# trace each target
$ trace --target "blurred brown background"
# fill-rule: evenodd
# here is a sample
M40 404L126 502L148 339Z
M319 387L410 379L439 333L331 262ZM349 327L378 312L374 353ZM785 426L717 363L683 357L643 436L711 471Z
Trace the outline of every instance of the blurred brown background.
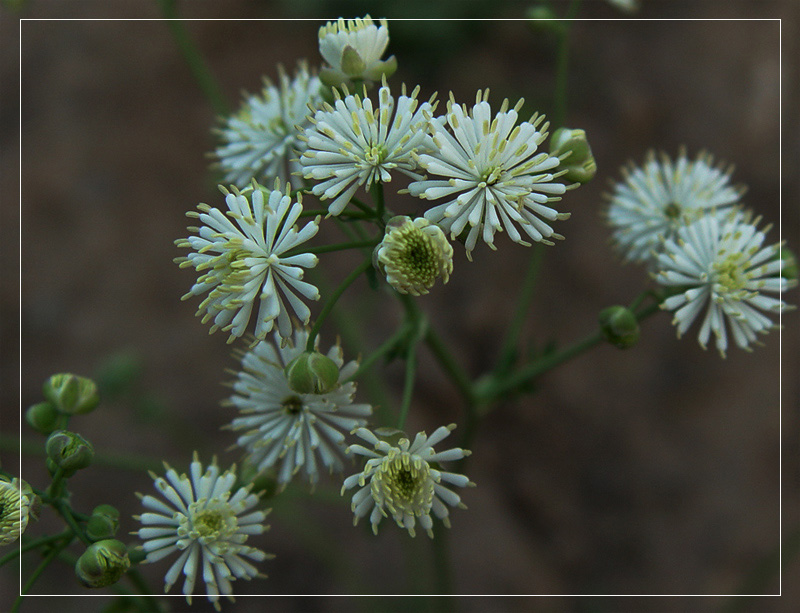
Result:
M626 353L603 346L540 379L537 393L498 407L482 424L466 472L479 486L464 493L468 511L454 510L448 539L454 593L496 596L447 602L454 610L639 611L791 611L798 603L797 531L800 526L798 452L798 314L787 313L782 337L775 331L750 355L733 346L726 360L697 346L695 329L678 341L668 315L661 312L644 323L640 345ZM2 433L7 438L17 432L17 308L22 307L21 405L38 402L42 383L51 373L139 373L132 386L71 425L104 452L150 456L186 469L193 449L226 465L240 460L232 434L218 429L234 416L220 405L235 362L222 334L210 335L194 314L199 300L179 301L194 279L172 263L175 239L186 236L184 213L200 202L222 205L207 159L215 119L152 2L50 2L30 0L18 11L2 9L0 25L2 233ZM591 332L600 308L629 301L646 282L643 269L618 263L601 216L604 193L625 161L641 162L648 149L708 151L737 167L732 180L749 186L744 202L775 225L769 237L777 242L779 220L791 248L799 250L797 3L646 1L638 16L661 21L581 21L572 28L567 124L587 130L600 170L594 182L568 194L559 207L573 216L556 227L567 239L548 249L522 343L529 348L557 339L563 346ZM390 49L401 65L391 83L421 84L423 99L435 91L468 103L479 88L491 87L493 103L525 96L529 111L552 109L556 39L520 22L528 3L405 3L367 7L373 16L508 17L512 21L392 22ZM314 595L431 593L432 548L424 535L412 541L386 519L378 537L351 525L350 505L296 495L275 499L271 532L253 543L278 556L262 566L270 579L235 585L240 594ZM367 11L354 3L239 2L179 2L186 24L233 108L281 63L291 71L300 57L317 66L317 30L323 21L254 21L259 18L356 16ZM478 377L495 360L530 251L501 239L497 253L479 247L471 264L458 247L452 281L419 301L469 373ZM137 528L130 515L141 511L133 492L152 488L147 472L98 468L73 478L74 506L85 511L104 501L122 509L122 534ZM343 298L338 324L348 323L366 353L389 335L401 314L391 298L360 283ZM461 419L460 398L424 349L408 430L427 429ZM242 598L232 610L435 610L436 601L288 596L280 599ZM787 561L781 598L498 598L498 594L603 595L778 593L778 577L768 566L778 547L781 516ZM54 565L36 586L37 593L84 594L67 566ZM17 282L17 167L19 129L22 137L21 302ZM319 264L329 286L338 283L354 259L332 254ZM104 597L60 599L62 611L103 610L111 590ZM40 457L24 455L23 476L38 487L47 485ZM624 18L604 2L584 1L580 17ZM6 568L0 576L0 610L8 607L18 579ZM385 371L392 407L398 402L403 368L396 363ZM148 21L24 21L19 38L18 18L153 18ZM325 347L341 331L349 357L353 338L329 321L322 332ZM396 195L388 206L413 213L419 202ZM52 611L51 599L29 599L22 611ZM158 592L168 565L144 568ZM743 21L665 21L674 18L747 18ZM17 84L20 45L22 61L21 124ZM2 452L3 467L17 466L17 455ZM37 443L42 439L24 425L23 439ZM199 594L191 611L211 609ZM338 481L329 479L320 490L335 493ZM182 599L172 598L173 610L190 610ZM779 506L782 443L783 510ZM45 515L34 533L53 525ZM370 399L366 383L358 396Z

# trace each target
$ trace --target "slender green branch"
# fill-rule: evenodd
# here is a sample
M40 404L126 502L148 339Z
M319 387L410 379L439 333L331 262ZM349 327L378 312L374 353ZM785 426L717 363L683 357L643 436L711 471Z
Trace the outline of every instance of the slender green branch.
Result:
M366 214L371 218L377 217L376 211L368 205L360 201L358 198L352 197L349 202L358 208Z
M297 253L307 253L318 254L353 249L368 247L374 247L380 241L376 239L366 239L368 240L352 241L306 248L300 247L295 250L290 251L287 255L288 257Z
M408 414L412 400L417 364L417 357L416 353L417 347L417 343L412 343L409 347L406 358L404 384L401 404L399 412L397 429L403 430Z
M216 113L223 116L229 114L229 108L221 89L218 83L209 69L197 47L190 37L183 21L180 20L175 0L157 0L162 13L177 45L198 85Z
M400 326L394 334L362 361L356 371L347 381L355 380L370 368L378 360L394 349L406 336L411 331L411 326L407 323Z
M528 270L522 284L519 294L515 312L511 323L508 328L495 372L500 373L508 372L512 365L517 354L519 339L523 324L529 313L534 292L535 283L540 269L543 257L544 247L543 243L536 243L532 249Z
M566 115L567 101L568 77L569 51L569 36L572 24L572 20L576 17L580 6L581 0L572 0L565 17L566 22L565 26L560 34L557 56L556 79L554 91L554 108L551 129L554 130L564 125Z
M53 505L55 509L62 517L75 535L88 546L92 544L92 542L87 536L85 532L78 524L71 508L65 501L62 500L57 502Z
M47 553L42 561L37 568L36 568L22 587L19 595L12 605L11 613L17 613L24 597L32 587L44 571L49 565L59 554L63 550L71 543L74 537L70 536L65 538L63 543L53 546L51 550Z
M343 293L354 281L372 265L371 258L366 258L360 265L349 274L335 290L324 305L309 334L308 341L306 347L307 351L314 351L314 343L323 323Z
M17 548L0 558L0 567L1 567L10 561L27 552L45 545L52 543L70 536L74 533L71 529L68 529L63 532L55 535L44 536L37 539L23 542L21 547Z
M382 182L375 182L371 187L370 191L376 204L376 208L375 213L377 220L381 227L385 227L384 215L385 211L385 204L383 186Z
M468 376L457 362L433 328L429 327L425 336L424 341L445 372L457 388L467 405L468 409L474 405L475 399L475 395L472 383Z

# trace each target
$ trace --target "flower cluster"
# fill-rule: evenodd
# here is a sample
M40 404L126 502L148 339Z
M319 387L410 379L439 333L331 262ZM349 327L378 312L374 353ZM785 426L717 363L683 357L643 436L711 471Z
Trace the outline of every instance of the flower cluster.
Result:
M307 125L308 109L317 107L321 101L321 84L318 78L310 73L305 63L300 63L292 80L279 66L279 82L277 86L267 78L261 94L248 96L237 113L226 119L218 133L221 142L214 153L226 182L243 189L254 179L263 184L272 184L277 177L282 183L291 182L293 188L301 187L301 181L292 175L299 172L300 167L296 159L296 152L303 149L303 142L299 139L298 126Z
M198 235L176 241L177 246L193 250L189 255L175 260L182 267L192 266L201 275L183 299L208 292L208 296L201 302L198 315L203 314L203 323L213 318L211 333L219 329L230 333L230 341L244 334L256 301L260 303L254 335L257 340L263 340L276 323L281 338L288 339L294 328L286 303L303 323L308 322L311 311L298 295L317 301L319 293L316 287L302 280L303 269L316 266L318 258L310 253L289 253L313 237L318 232L319 218L308 223L300 230L296 225L303 210L300 197L293 203L288 187L282 193L278 180L270 192L255 182L241 191L232 185L231 191L222 188L228 210L224 213L203 203L198 206L200 213L190 212L186 215L197 218L203 225L189 228Z
M702 152L691 162L683 150L675 161L665 154L650 153L643 167L632 166L624 170L624 181L616 185L607 210L607 217L613 229L614 242L625 259L648 264L656 281L667 293L660 307L674 312L673 323L681 337L704 311L698 335L699 344L705 348L713 332L718 351L724 358L728 345L728 329L738 347L748 351L757 339L775 326L765 312L778 314L788 307L783 300L762 293L781 293L797 283L785 276L786 260L780 257L782 243L765 246L766 232L758 229L759 220L743 209L739 201L745 189L730 184L731 170L714 165L711 155Z
M412 444L407 438L399 438L396 445L380 438L373 432L365 428L360 428L354 432L360 438L370 444L371 448L358 444L351 445L347 451L368 458L364 470L345 479L342 488L342 495L348 489L360 486L351 499L355 525L362 518L368 515L375 535L382 517L391 515L397 524L414 536L417 521L432 539L433 535L431 511L446 527L450 527L448 506L466 508L458 495L442 483L457 487L474 486L465 475L438 470L432 463L460 460L471 453L467 450L455 448L435 453L433 447L447 437L456 426L452 424L437 428L429 438L424 432L417 433Z
M203 579L208 597L216 609L220 610L219 597L223 595L233 602L232 581L236 579L249 580L262 575L250 561L261 562L273 556L259 549L245 544L249 536L261 534L268 529L264 524L268 512L255 509L260 497L250 492L251 486L235 489L236 478L235 467L221 473L215 461L204 469L196 453L190 467L190 476L179 474L167 464L164 478L151 473L156 488L161 496L139 495L146 511L136 518L144 526L136 532L142 541L147 563L153 563L173 554L179 554L165 575L165 592L169 590L182 573L185 577L182 590L189 604L199 574Z
M240 411L241 416L234 419L229 427L240 434L236 444L246 451L246 461L260 472L276 466L279 485L286 485L299 470L314 485L319 479L319 463L330 471L341 471L343 467L341 457L346 446L344 433L365 424L372 411L370 405L353 403L357 384L348 380L359 367L356 361L344 362L341 348L336 344L326 354L338 369L338 382L327 393L301 393L292 387L286 372L288 366L304 353L309 331L297 329L291 342L281 348L277 334L274 345L263 341L241 357L242 368L232 385L234 393L227 403Z

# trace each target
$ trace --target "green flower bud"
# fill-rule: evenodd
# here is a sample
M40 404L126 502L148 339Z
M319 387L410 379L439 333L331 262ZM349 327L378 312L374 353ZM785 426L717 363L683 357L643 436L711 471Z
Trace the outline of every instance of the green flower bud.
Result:
M119 511L111 505L104 504L95 507L87 523L86 533L89 538L94 541L98 541L113 537L117 532L119 525Z
M59 411L72 415L90 413L99 403L99 397L96 384L90 379L67 373L54 375L47 380L43 387L43 394Z
M59 430L52 433L46 441L46 450L48 458L48 468L53 472L52 467L64 469L65 476L70 476L78 470L88 467L91 463L94 455L94 450L92 445L78 434L64 430Z
M318 352L304 352L288 364L285 371L290 388L295 391L302 394L323 394L332 391L337 385L339 377L339 368L333 360Z
M48 435L55 430L66 428L68 416L61 412L50 402L45 401L33 405L27 409L25 417L26 421L33 429L42 434Z
M781 247L781 257L783 261L783 265L781 269L781 276L791 283L798 281L798 269L797 258L793 251L785 247Z
M609 307L601 311L598 318L601 330L606 340L617 348L624 349L631 347L639 340L640 332L639 325L633 312L629 309L619 305Z
M529 27L535 32L550 32L558 34L564 33L565 29L564 22L558 20L558 17L550 7L543 5L536 5L528 9L525 14Z
M108 539L90 545L78 560L75 567L76 575L83 585L90 588L97 588L109 586L119 581L130 566L130 562L127 546L118 540Z
M560 128L552 134L550 142L550 154L560 158L559 170L567 170L563 176L566 180L583 184L592 179L597 171L596 163L584 131L579 129Z

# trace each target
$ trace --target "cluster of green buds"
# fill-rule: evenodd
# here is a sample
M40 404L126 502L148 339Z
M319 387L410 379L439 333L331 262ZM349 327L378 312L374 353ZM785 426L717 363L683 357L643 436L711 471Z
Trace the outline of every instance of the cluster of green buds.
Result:
M33 405L26 411L26 421L34 429L42 434L47 435L57 430L65 428L71 416L88 413L95 409L99 403L99 396L97 386L91 379L67 373L52 375L44 384L42 390L45 401Z

